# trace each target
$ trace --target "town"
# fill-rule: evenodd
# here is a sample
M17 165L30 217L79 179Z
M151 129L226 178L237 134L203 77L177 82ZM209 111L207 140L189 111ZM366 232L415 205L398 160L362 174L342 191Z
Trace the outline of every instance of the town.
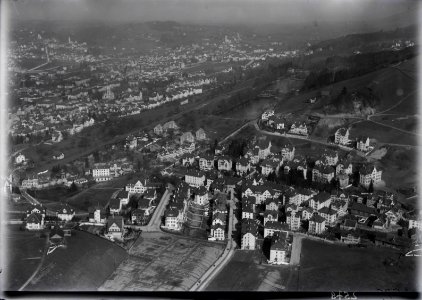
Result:
M8 124L9 159L3 185L9 246L28 245L10 256L7 290L31 291L72 290L72 284L83 290L114 291L200 291L222 290L307 291L317 288L331 290L335 283L348 290L342 281L342 271L336 269L326 282L316 270L331 258L342 268L359 269L347 264L362 261L365 277L374 277L376 272L399 274L383 283L361 282L356 270L349 289L381 290L391 285L407 291L414 289L416 283L398 283L401 278L414 277L422 231L422 214L419 207L416 156L418 150L415 71L414 67L418 53L414 27L406 26L385 32L363 47L359 41L376 33L365 33L324 40L305 39L289 44L278 38L228 27L217 30L210 25L197 26L155 21L135 26L119 25L110 34L110 40L90 41L80 31L56 32L43 23L30 27L24 23L14 26L8 48L9 95ZM322 278L308 283L305 276ZM122 43L117 32L129 38ZM137 47L136 40L141 40L144 50ZM245 279L237 278L245 270ZM343 45L343 39L347 39L349 47ZM57 271L65 275L58 280Z

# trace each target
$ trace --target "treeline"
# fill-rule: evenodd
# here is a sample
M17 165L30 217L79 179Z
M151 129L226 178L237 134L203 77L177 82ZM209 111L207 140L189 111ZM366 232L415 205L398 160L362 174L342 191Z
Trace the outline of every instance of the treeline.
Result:
M305 80L302 90L310 90L319 88L338 82L363 75L402 61L413 58L417 55L417 50L413 47L409 47L398 51L384 51L369 53L354 55L347 57L331 57L326 60L325 66L332 65L334 60L338 66L343 64L344 68L340 70L331 70L327 67L320 71L312 71Z

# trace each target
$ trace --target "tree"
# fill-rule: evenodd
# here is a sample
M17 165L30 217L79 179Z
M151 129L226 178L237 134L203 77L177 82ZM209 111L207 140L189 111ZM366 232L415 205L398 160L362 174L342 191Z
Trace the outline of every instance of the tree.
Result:
M78 191L78 188L74 182L73 181L69 189L70 194L71 193Z
M368 193L373 193L374 189L373 185L373 181L372 179L368 188Z

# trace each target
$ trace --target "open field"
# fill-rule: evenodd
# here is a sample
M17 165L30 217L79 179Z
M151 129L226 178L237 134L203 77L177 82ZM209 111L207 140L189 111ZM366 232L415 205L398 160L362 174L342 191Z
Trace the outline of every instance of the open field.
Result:
M141 236L130 251L129 257L119 265L117 269L104 283L99 289L101 291L187 291L217 259L221 255L224 245L203 241L193 240L160 232L154 233L143 232Z
M260 264L261 261L264 257L257 251L248 251L238 250L228 263L214 279L210 283L206 288L206 291L281 291L285 286L289 276L290 268L289 266L272 266Z
M407 133L388 127L368 121L364 121L353 124L352 128L351 132L355 135L360 136L358 135L367 136L376 139L380 143L389 143L398 144L413 145L417 145L418 140L416 135L411 133Z
M45 237L39 237L36 232L20 231L19 229L20 225L11 225L3 227L4 240L7 244L7 248L12 250L5 253L7 259L4 260L5 265L4 272L9 280L5 282L5 290L9 290L11 291L18 290L30 277L36 269L41 261L46 241Z
M416 133L418 128L418 122L419 117L416 115L386 115L382 116L377 116L371 117L371 120L390 126L398 128L402 130ZM394 110L392 110L391 113L394 113Z
M417 159L418 151L414 149L407 149L396 147L388 146L386 155L380 160L382 169L384 167L384 171L382 175L382 179L386 182L387 186L393 188L403 188L416 186L418 184L417 167Z
M25 289L27 291L47 291L51 290L58 291L95 291L127 256L126 250L109 241L91 234L80 231L72 231L72 237L66 237L67 248L59 248L47 256L41 269L31 282Z
M399 291L416 291L416 279L417 257L401 257L399 261L392 266L388 264L383 263L386 258L397 260L400 252L386 248L350 248L340 245L333 245L315 241L304 239L302 243L302 253L300 267L299 271L293 272L293 276L287 289L292 291L381 291L397 289Z

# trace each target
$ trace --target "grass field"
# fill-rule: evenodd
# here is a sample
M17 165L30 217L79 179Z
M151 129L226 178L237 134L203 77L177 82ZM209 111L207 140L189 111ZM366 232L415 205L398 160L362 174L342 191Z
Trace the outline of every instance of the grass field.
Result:
M96 291L97 289L125 258L127 255L126 251L122 248L109 241L91 234L80 231L72 231L72 237L66 237L67 248L59 248L47 256L41 269L31 282L25 289L25 291Z
M5 242L7 242L7 249L11 250L5 253L5 260L4 273L6 278L5 282L5 290L9 290L11 291L18 290L30 277L37 268L41 260L46 242L46 238L40 238L35 232L21 231L19 229L20 225L10 225L8 226L3 226L4 231L2 231Z
M368 121L361 121L363 122L356 123L352 125L352 130L353 135L357 135L368 136L377 140L378 142L383 143L403 144L408 145L417 145L418 140L416 135L411 133L407 133L388 127Z
M143 232L141 236L130 251L130 255L107 280L101 287L99 291L187 291L216 260L223 250L224 245L203 241L193 240L160 232L154 233Z
M418 151L414 149L407 149L396 147L388 147L386 155L380 160L381 166L385 169L382 175L382 179L386 182L387 186L394 188L403 188L416 186L419 183L417 173L417 159Z
M387 258L398 259L399 251L386 248L350 248L339 245L332 245L305 239L302 243L302 251L300 267L299 271L293 273L294 275L289 283L288 290L293 291L364 291L384 291L388 289L396 289L399 291L416 291L416 274L417 262L416 257L401 257L397 265L384 265L383 261Z
M211 282L207 287L205 291L282 291L288 280L290 270L289 266L277 266L277 267L261 264L260 263L263 256L257 251L242 251L240 250L235 252L234 256L215 278Z

